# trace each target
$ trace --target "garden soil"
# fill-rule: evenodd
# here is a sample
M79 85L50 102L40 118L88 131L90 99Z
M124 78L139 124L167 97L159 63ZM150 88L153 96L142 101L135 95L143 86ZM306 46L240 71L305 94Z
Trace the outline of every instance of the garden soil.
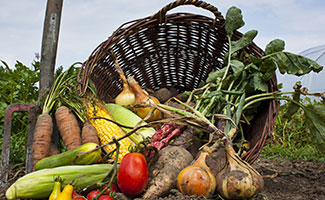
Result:
M314 162L292 161L272 161L263 159L259 159L252 165L256 170L260 172L264 179L265 186L261 194L260 194L252 200L321 200L325 200L325 162ZM5 192L9 185L13 183L16 179L24 174L24 168L17 168L9 172L9 182L4 186L0 187L0 199L5 200ZM171 190L169 195L165 197L155 198L158 200L166 199L185 200L204 199L203 197L193 196L184 196L176 190ZM120 195L118 199L128 199ZM141 198L136 199L140 200Z

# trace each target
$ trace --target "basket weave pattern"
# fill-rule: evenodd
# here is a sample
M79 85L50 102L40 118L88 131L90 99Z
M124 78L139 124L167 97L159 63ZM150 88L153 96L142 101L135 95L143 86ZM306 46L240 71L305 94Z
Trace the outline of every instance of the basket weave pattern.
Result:
M115 68L113 57L111 52L113 52L117 58L119 64L126 76L134 75L135 79L143 86L153 90L157 90L163 87L174 87L181 91L192 90L198 87L200 82L206 80L209 73L213 70L217 70L223 67L223 58L228 47L226 33L224 29L224 19L220 12L213 6L202 1L190 0L179 0L168 5L152 16L145 18L131 21L122 25L105 41L100 44L92 53L88 59L83 65L82 72L79 76L80 89L83 93L90 78L93 81L101 98L107 102L112 102L113 100L122 89L122 83ZM257 158L265 144L267 138L273 130L275 120L278 110L278 104L274 101L268 101L250 126L247 132L247 137L251 144L251 149L242 157L247 161L251 163ZM214 19L205 16L188 13L184 13L166 14L169 10L182 5L193 5L211 11L215 17ZM254 44L248 48L255 56L261 57L264 53L261 49ZM270 91L278 90L275 75L269 83L269 87ZM233 37L234 41L238 39L243 35L237 31Z

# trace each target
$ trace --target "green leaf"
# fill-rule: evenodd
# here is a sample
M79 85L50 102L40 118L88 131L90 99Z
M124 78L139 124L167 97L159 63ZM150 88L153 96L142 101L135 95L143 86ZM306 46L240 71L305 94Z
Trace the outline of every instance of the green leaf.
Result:
M237 108L236 111L235 115L233 117L234 122L235 120L236 125L238 125L242 114L244 103L245 105L245 99L246 97L245 92L241 97Z
M247 32L240 38L240 39L236 41L232 41L231 43L232 47L231 48L231 52L230 52L231 54L239 50L248 46L252 43L258 32L256 31L258 30L252 30Z
M261 73L256 73L252 76L250 84L251 84L251 85L255 91L268 92L268 87L267 83L263 80L263 74Z
M289 119L299 110L300 106L293 102L291 102L288 104L288 108L286 112L284 113L283 118L285 119ZM302 86L300 81L298 81L293 88L295 91L296 92L292 95L292 99L297 102L301 101L300 100L300 90Z
M219 70L210 72L206 81L207 83L214 82L219 78L221 79L223 76L226 70L225 66L224 68L223 68Z
M231 35L232 37L234 31L240 28L245 24L242 18L243 18L242 14L240 9L234 6L230 7L232 8L229 8L226 14L225 23L225 29L227 34L231 39Z
M240 61L236 60L231 60L230 64L232 71L233 69L234 77L235 79L239 77L244 69L245 65Z
M250 59L253 64L258 65L261 63L262 63L263 59L262 61L262 58L259 58L253 55L250 55Z
M319 72L324 68L316 62L308 58L304 57L303 56L288 52L277 52L269 55L277 65L281 74L287 73L299 76L306 74L307 74L312 71L315 72Z
M263 77L264 81L269 81L274 75L277 68L277 66L272 59L266 59L260 64L259 68L260 72L264 73L263 74Z
M214 90L207 95L206 96L207 98L211 98L215 96L220 96L224 94L220 91Z
M314 104L309 104L304 107L305 114L306 118L306 124L312 136L312 139L316 146L319 151L323 154L325 154L325 106L324 104L320 104L312 105Z
M285 48L285 43L284 41L279 39L276 39L272 41L266 46L265 53L267 55L278 52L283 51Z

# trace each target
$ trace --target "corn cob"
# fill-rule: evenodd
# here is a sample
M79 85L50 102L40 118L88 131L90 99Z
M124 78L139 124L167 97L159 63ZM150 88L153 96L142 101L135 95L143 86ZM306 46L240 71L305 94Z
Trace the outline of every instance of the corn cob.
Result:
M46 199L50 196L54 183L55 177L60 176L63 181L62 186L75 181L75 188L81 189L101 182L113 168L113 164L96 164L94 165L77 165L63 166L54 168L46 169L39 170L28 174L18 179L15 183L10 186L6 192L6 196L8 200L23 199Z
M99 102L96 102L96 104L88 103L87 110L87 117L90 122L95 128L97 132L99 138L102 145L111 142L113 137L117 139L125 135L125 134L119 126L112 122L102 119L90 119L93 117L103 117L111 120L113 119L109 114L105 108L104 105ZM131 140L129 138L125 138L125 139L119 141L120 145L119 153L118 157L118 161L121 161L125 154L129 153L128 147L133 144ZM105 152L107 153L111 153L109 152L113 151L116 147L115 143L114 145L108 145L104 147ZM114 158L116 153L114 151L113 158Z
M141 118L136 114L130 110L124 107L117 104L109 103L110 104L105 104L105 107L114 120L119 123L130 127L135 127L139 122L140 124L141 125L146 125L147 123ZM135 144L137 144L141 142L146 138L150 138L155 134L156 130L153 128L142 128L138 130L137 131L137 132L133 134L129 137ZM122 129L125 133L129 133L132 129L126 128L121 127Z

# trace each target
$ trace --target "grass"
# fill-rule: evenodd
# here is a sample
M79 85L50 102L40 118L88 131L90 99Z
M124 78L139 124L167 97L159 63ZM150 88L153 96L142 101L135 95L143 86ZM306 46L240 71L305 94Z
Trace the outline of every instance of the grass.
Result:
M276 120L275 128L271 138L269 139L268 144L264 147L262 152L260 156L267 159L276 160L291 160L312 161L317 162L321 161L325 162L325 158L318 152L312 141L312 139L307 130L305 124L305 119L303 111L301 109L290 118L290 120L284 118L283 115L287 111L288 105L281 105L279 114ZM307 97L304 102L305 104L310 103L319 103L317 102L312 102Z

